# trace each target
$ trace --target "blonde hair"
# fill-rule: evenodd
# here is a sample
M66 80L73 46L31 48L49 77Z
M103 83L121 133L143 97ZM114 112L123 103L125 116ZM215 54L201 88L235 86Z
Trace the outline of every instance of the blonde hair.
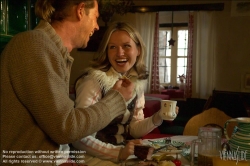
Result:
M144 58L146 55L146 50L145 45L141 36L137 30L130 24L126 22L113 22L108 28L105 32L102 40L97 51L97 56L94 61L91 62L93 68L98 69L103 71L107 71L111 66L111 64L109 61L107 54L107 46L110 39L111 34L117 30L122 30L127 32L131 38L136 44L138 48L139 50L140 48L140 54L137 58L136 62L134 66L135 71L137 72L139 76L138 78L141 79L147 79L148 77L148 71L146 70L146 66L144 62Z
M70 14L68 14L69 8L70 8L75 5L77 5L82 2L86 3L85 4L85 9L87 14L89 9L94 7L94 1L96 0L37 0L35 6L35 13L37 17L46 21L51 22L54 20L62 21L62 20Z

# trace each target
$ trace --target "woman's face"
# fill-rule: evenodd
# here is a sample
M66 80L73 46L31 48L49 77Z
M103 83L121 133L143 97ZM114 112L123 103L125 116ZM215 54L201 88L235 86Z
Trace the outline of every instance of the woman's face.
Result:
M114 69L118 72L124 74L133 67L136 61L137 57L140 53L140 51L135 42L132 40L127 32L122 30L115 30L111 35L110 39L108 43L107 49L108 55L109 60Z

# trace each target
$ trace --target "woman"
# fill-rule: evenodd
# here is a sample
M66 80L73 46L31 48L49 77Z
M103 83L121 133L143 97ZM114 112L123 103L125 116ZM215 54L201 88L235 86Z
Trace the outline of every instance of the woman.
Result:
M116 80L121 79L129 79L135 84L134 97L126 103L128 106L125 114L116 118L105 128L74 143L73 146L78 149L84 150L88 153L86 156L91 155L101 159L109 160L113 162L118 162L122 160L126 160L128 156L134 154L134 145L141 142L137 140L127 143L127 140L140 138L151 131L162 123L162 119L159 114L159 112L155 113L152 117L144 118L143 110L145 102L144 93L144 88L148 77L148 73L143 59L146 54L145 50L145 46L141 37L135 28L133 28L130 24L123 22L115 22L109 26L106 32L97 52L99 56L92 64L92 68L88 69L86 73L76 82L76 97L75 104L76 108L83 108L93 104L100 100L112 87ZM86 164L90 165L92 164L86 163Z

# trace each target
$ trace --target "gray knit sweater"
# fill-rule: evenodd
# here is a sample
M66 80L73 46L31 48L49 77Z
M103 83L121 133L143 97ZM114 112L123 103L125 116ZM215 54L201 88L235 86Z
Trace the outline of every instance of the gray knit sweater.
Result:
M35 30L23 32L13 37L6 47L1 56L1 104L0 102L1 110L1 162L4 152L12 150L33 151L41 150L45 151L49 150L53 151L58 150L60 144L68 144L98 131L107 125L115 117L125 112L126 107L125 101L119 92L112 90L99 102L85 109L74 109L74 103L69 97L69 88L70 71L73 61L73 59L63 45L61 40L49 23L41 21Z

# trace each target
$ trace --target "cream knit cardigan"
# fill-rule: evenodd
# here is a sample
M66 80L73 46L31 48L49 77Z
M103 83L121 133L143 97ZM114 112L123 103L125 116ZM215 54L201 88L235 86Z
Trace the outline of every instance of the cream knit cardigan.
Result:
M105 97L99 102L87 108L80 108L74 109L74 103L69 97L69 86L70 72L73 61L73 59L63 45L61 40L49 23L41 21L35 30L23 32L15 36L7 45L1 56L1 117L1 152L0 157L2 162L3 150L8 151L13 150L34 152L39 150L48 151L54 151L59 149L60 144L68 144L87 136L99 130L108 125L111 120L117 116L125 112L126 108L126 104L124 99L119 92L113 90L109 91Z

